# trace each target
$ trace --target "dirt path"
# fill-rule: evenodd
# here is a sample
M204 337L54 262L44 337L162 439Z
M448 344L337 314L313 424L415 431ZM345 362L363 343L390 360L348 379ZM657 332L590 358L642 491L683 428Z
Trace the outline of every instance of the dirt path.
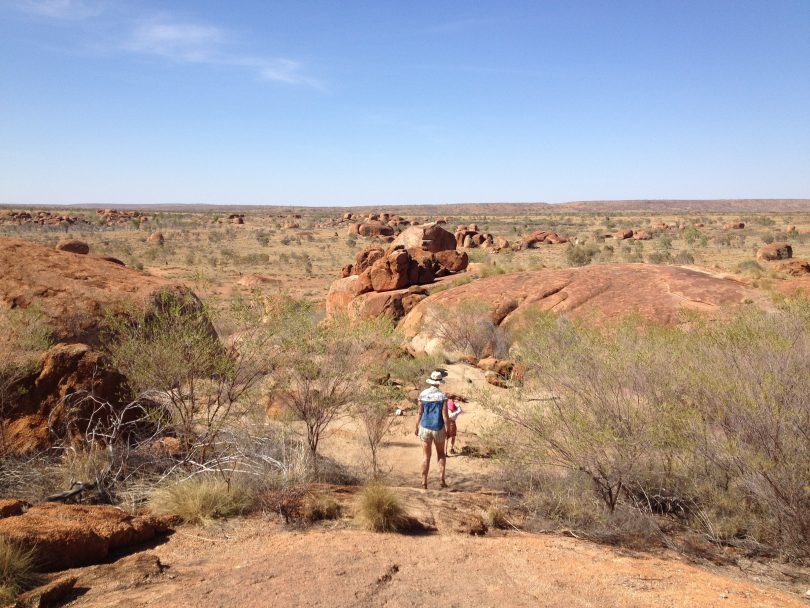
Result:
M500 498L489 481L496 470L486 459L458 456L448 460L448 490L438 490L438 478L434 472L429 492L418 489L421 447L413 432L416 418L412 415L399 419L382 453L383 464L390 469L388 480L403 495L409 512L436 532L419 536L370 533L356 529L349 518L301 531L290 530L262 517L231 521L209 528L184 527L150 551L166 568L136 569L135 573L105 577L69 605L85 607L170 607L357 606L445 606L564 606L568 607L635 606L678 607L808 606L800 597L730 575L730 571L713 571L688 563L674 553L637 554L562 536L529 534L517 531L499 532L476 538L462 532L466 520ZM324 442L324 453L342 463L357 466L364 457L356 425L345 423ZM451 366L447 390L472 397L477 387L486 386L481 371L465 366ZM474 440L490 419L472 399L459 420L460 447Z

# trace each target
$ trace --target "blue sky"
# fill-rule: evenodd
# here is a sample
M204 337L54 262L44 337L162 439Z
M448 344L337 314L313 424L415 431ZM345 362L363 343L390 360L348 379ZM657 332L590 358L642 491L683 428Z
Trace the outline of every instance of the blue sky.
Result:
M403 2L299 1L0 0L0 204L179 203L328 205L668 198L810 198L810 0L649 1Z

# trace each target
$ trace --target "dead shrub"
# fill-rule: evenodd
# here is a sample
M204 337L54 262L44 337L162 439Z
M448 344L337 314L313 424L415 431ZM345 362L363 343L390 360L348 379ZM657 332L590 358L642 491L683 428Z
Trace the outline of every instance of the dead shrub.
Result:
M406 513L400 497L391 488L376 482L365 484L358 496L356 515L362 526L369 530L377 532L395 532L404 530L408 526L410 519Z
M459 352L471 355L479 359L488 356L504 357L508 354L511 342L511 337L505 329L495 324L488 307L481 302L465 301L451 310L440 306L434 306L430 312L430 322L434 328L435 336L451 348Z

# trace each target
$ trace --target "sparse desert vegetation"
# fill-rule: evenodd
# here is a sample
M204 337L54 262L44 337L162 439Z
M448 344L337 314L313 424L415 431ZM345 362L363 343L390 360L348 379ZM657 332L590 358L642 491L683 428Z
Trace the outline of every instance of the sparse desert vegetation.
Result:
M251 210L231 216L199 211L108 215L72 210L72 223L25 222L18 213L0 224L4 273L0 383L0 465L1 539L6 538L5 598L59 579L58 570L98 562L119 546L158 537L167 529L200 527L200 535L264 525L263 535L391 533L366 542L407 543L408 534L517 536L554 533L658 555L667 551L697 570L710 562L757 564L764 583L796 594L808 578L810 423L806 366L810 318L807 301L810 214L799 211L623 210L592 207L447 208L434 215L416 207L362 214L324 209ZM447 464L452 492L417 490L420 449L413 432L416 398L428 374L439 366L450 370L447 392L463 405L457 453ZM106 541L95 553L66 553L57 567L42 567L43 548L67 533L71 546ZM93 517L139 532L114 535ZM155 549L168 557L182 534ZM772 572L777 563L791 570L790 583Z

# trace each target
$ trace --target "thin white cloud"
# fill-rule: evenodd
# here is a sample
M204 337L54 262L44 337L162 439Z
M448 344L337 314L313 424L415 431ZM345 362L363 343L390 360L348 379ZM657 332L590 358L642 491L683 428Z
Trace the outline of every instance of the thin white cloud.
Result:
M228 44L232 37L226 31L212 25L164 21L141 22L135 26L122 48L127 51L140 54L153 55L177 62L249 68L255 71L262 80L272 81L295 85L302 85L323 90L323 86L319 81L304 74L301 62L286 58L264 58L244 55L231 51Z
M175 23L141 23L134 28L129 39L123 44L126 50L138 53L158 55L174 60L188 62L205 62L210 61L215 57L224 38L222 31L218 28L206 25Z
M95 17L101 14L103 10L103 3L85 0L20 0L17 4L20 10L30 14L54 19L67 20L80 20Z
M112 17L99 23L118 33L118 42L113 45L115 50L136 54L154 56L173 62L249 69L261 80L326 90L321 82L305 74L303 64L299 61L285 57L263 57L244 54L234 49L235 36L226 30L211 24L176 21L166 13L151 19L116 19ZM31 15L57 20L81 20L102 15L109 0L16 0L15 5L18 9Z

